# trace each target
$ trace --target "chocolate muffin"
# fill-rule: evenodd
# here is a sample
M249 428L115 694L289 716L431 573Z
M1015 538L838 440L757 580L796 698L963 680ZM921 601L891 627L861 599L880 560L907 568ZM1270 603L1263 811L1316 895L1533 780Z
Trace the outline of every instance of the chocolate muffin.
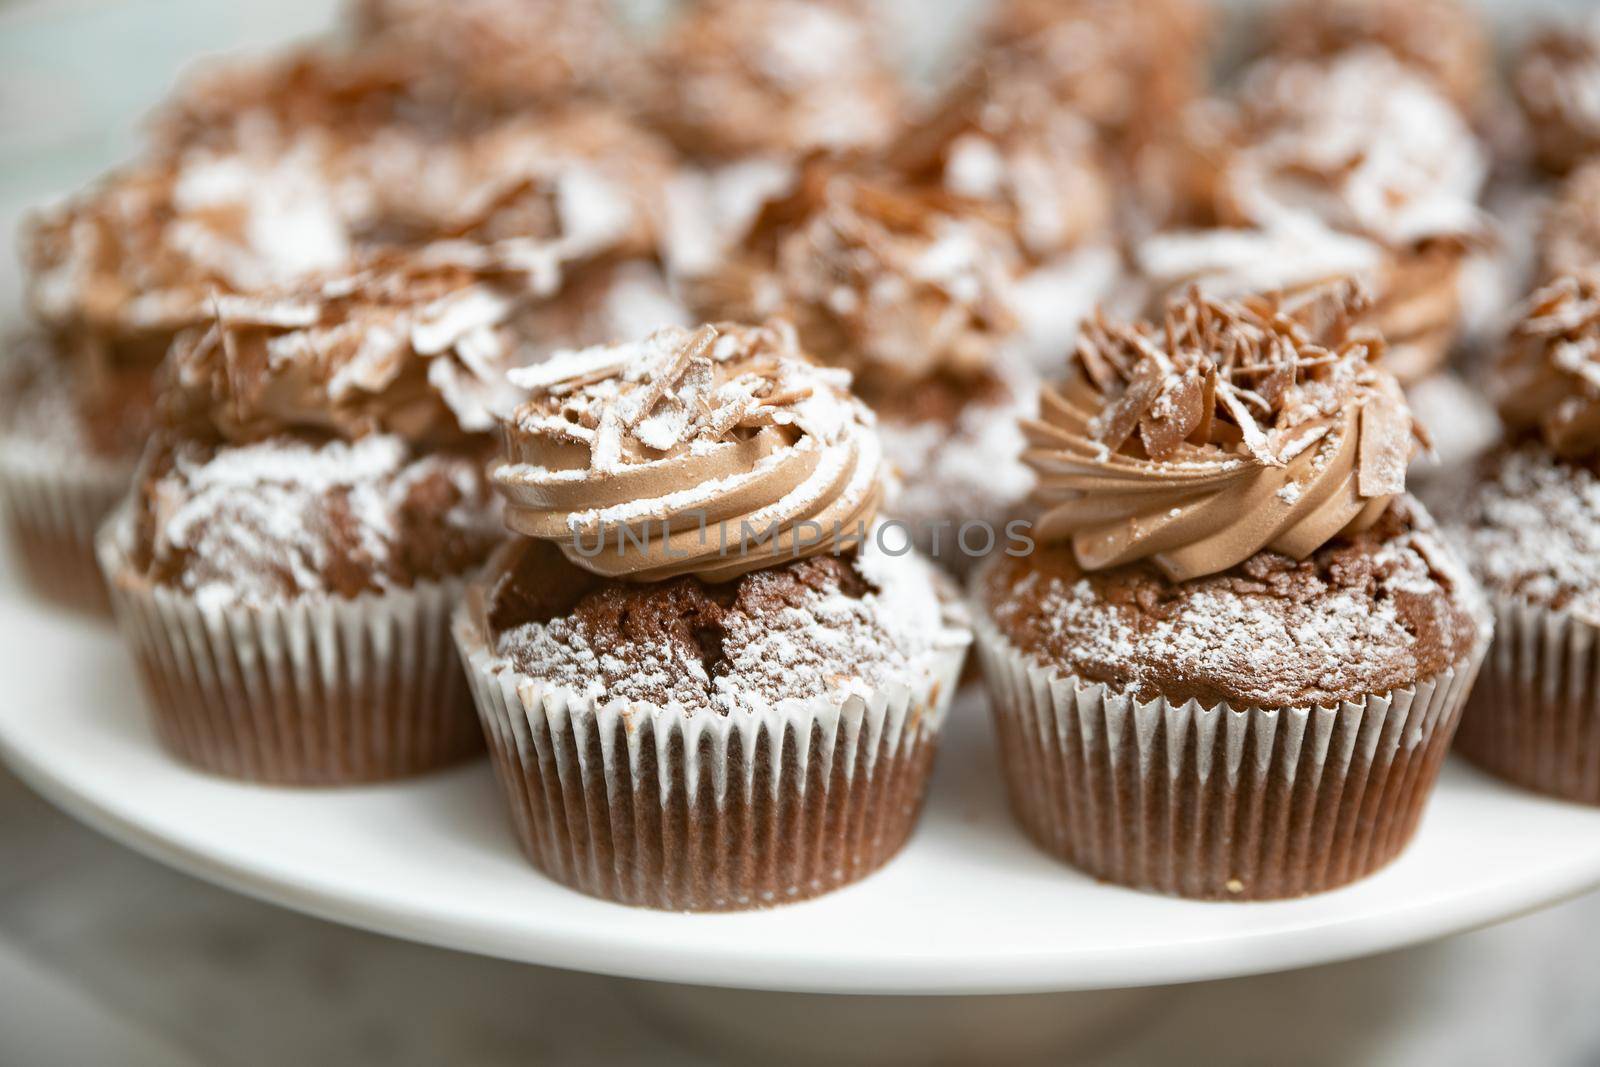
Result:
M1292 302L1258 297L1223 303L1194 295L1172 307L1164 323L1091 327L1060 390L1046 389L1040 419L1028 424L1029 460L1039 474L1037 552L996 557L975 577L979 641L1013 811L1039 846L1101 879L1190 897L1263 900L1321 891L1371 873L1401 852L1417 825L1488 640L1488 620L1477 585L1446 548L1422 508L1402 493L1415 429L1395 380L1381 369L1382 340L1356 326L1363 312L1348 289L1333 286Z
M872 523L880 493L881 459L868 412L846 391L843 376L806 361L786 324L664 330L644 341L565 354L514 375L529 396L503 423L505 458L491 472L518 540L501 550L457 617L456 631L521 847L543 873L580 891L626 903L671 909L720 910L766 906L823 893L863 877L895 855L915 825L941 724L970 638L952 592L930 567Z
M1511 77L1514 94L1526 120L1536 164L1551 174L1564 175L1600 150L1600 107L1591 88L1600 71L1600 17L1590 16L1584 20L1547 28L1529 38L1513 61Z
M961 570L975 558L960 540L962 526L1004 528L1032 482L1020 461L1021 439L1015 420L1032 408L1036 378L1017 348L1020 328L1009 298L1017 251L1005 231L983 209L935 190L916 189L845 173L824 165L808 168L797 191L769 208L736 259L687 292L705 317L754 322L775 314L795 323L804 349L825 363L851 370L855 392L876 411L885 453L903 481L903 492L889 499L884 514L909 526L918 547ZM994 544L972 532L967 539L985 554Z
M1561 277L1529 298L1497 364L1494 389L1507 434L1507 443L1487 456L1447 513L1451 528L1491 598L1497 621L1496 641L1464 717L1457 748L1474 763L1523 787L1590 804L1600 804L1600 690L1595 685L1600 609L1600 378L1600 278L1586 274Z
M1477 204L1487 169L1486 158L1465 119L1428 82L1379 50L1344 52L1326 61L1267 62L1252 68L1233 104L1234 112L1208 153L1215 170L1208 228L1167 231L1144 240L1136 248L1136 262L1151 291L1152 313L1192 283L1221 297L1278 290L1297 291L1338 278L1358 278L1373 297L1369 314L1388 344L1389 369L1408 387L1441 370L1461 330L1463 268L1473 247L1486 233L1486 218Z
M248 296L218 297L210 321L180 334L171 351L156 433L128 503L101 531L98 548L118 618L142 674L157 734L174 755L208 772L278 784L327 785L384 779L428 770L468 756L481 746L462 672L447 655L449 615L465 580L501 540L498 511L484 476L489 415L517 349L509 324L526 292L526 280L385 257L359 271Z
M154 123L159 153L182 160L205 154L231 159L309 158L316 161L349 243L360 249L440 245L429 254L479 264L490 262L542 270L546 289L558 288L560 267L601 257L642 258L656 254L665 207L660 191L672 178L675 159L668 145L604 102L580 97L543 107L534 114L477 108L461 113L408 97L430 68L422 61L321 49L308 49L263 60L208 69L190 77L164 105Z

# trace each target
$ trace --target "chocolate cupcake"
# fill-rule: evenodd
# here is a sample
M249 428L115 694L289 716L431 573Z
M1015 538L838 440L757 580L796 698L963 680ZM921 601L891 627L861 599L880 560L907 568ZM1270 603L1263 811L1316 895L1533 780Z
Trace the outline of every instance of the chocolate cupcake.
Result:
M1009 297L1016 268L1016 250L1006 232L983 209L934 190L914 190L813 165L795 193L771 206L738 256L688 293L705 318L756 321L775 314L796 323L803 349L823 362L852 371L854 392L875 410L885 453L903 485L885 506L885 515L909 525L918 546L958 569L992 549L1032 483L1020 459L1022 443L1015 420L1033 408L1036 380L1017 350L1018 324Z
M1508 436L1505 444L1487 457L1446 517L1490 598L1497 624L1495 643L1463 720L1457 748L1477 765L1526 788L1590 804L1600 804L1600 691L1595 684L1600 648L1600 346L1600 280L1591 274L1561 277L1530 297L1497 365L1494 389Z
M648 121L677 147L685 164L669 191L671 219L667 255L673 273L694 278L717 268L726 251L739 243L766 203L793 187L801 160L815 154L834 156L880 150L899 134L904 119L905 90L883 46L882 31L869 5L857 0L693 0L668 29L650 56L648 80L639 106Z
M1317 60L1369 46L1379 47L1407 66L1425 75L1464 112L1470 114L1483 104L1495 68L1489 35L1479 12L1464 0L1293 0L1272 10L1267 26L1270 50L1277 56Z
M1600 104L1591 87L1600 73L1600 17L1592 16L1566 26L1553 26L1529 38L1512 64L1511 79L1515 96L1525 118L1532 143L1534 163L1551 174L1564 175L1600 150Z
M1109 0L1003 0L993 8L983 32L979 61L999 77L1031 82L1045 89L1058 104L1094 123L1109 146L1122 155L1148 144L1177 121L1183 109L1199 96L1208 82L1213 16L1205 0L1159 0L1137 3Z
M476 109L463 114L408 95L430 70L424 62L308 48L252 63L209 69L190 77L163 107L154 122L158 152L181 161L203 155L250 160L289 156L315 159L349 241L358 248L434 245L432 258L452 257L471 266L492 263L540 272L534 281L554 292L560 267L604 256L618 259L654 257L661 239L664 205L660 190L670 182L676 161L669 146L605 103L582 98L550 104L533 114Z
M718 910L765 906L815 895L859 879L893 857L914 827L940 728L971 637L952 592L926 563L887 542L872 521L881 490L881 458L867 410L847 393L842 375L807 362L786 325L663 330L642 342L568 353L514 375L529 396L503 424L506 456L492 472L512 531L526 536L501 551L456 618L456 632L520 845L541 872L580 891L626 903L673 909Z
M551 102L532 115L475 108L462 115L414 95L428 64L416 57L400 58L369 50L309 49L255 63L193 76L166 106L157 124L161 149L179 159L302 156L317 159L351 254L414 249L430 263L527 273L538 302L518 325L526 357L636 334L687 318L668 293L658 259L666 210L662 192L674 174L675 158L669 145L601 102L582 98Z
M94 531L127 490L136 457L148 436L152 410L151 381L143 372L117 374L111 367L80 364L62 358L48 338L25 333L9 340L6 360L0 364L0 504L17 573L35 595L76 610L108 614L109 604L93 551Z
M409 90L430 104L473 114L506 113L563 105L579 97L601 99L628 88L628 74L639 66L609 0L356 0L352 17L358 51L383 56L397 56L415 68L418 76Z
M1196 296L1173 305L1163 325L1093 326L1078 348L1069 380L1045 394L1041 419L1027 425L1042 511L1032 555L998 556L975 577L979 642L1012 808L1039 846L1101 879L1190 897L1236 899L1289 897L1328 889L1371 873L1401 852L1418 824L1489 636L1478 587L1443 545L1422 508L1402 494L1415 429L1398 387L1380 364L1381 340L1352 326L1362 310L1336 288L1288 304L1262 298L1223 303Z
M132 497L99 534L99 554L121 625L141 674L158 736L177 757L212 773L280 784L327 785L376 780L429 770L471 754L481 746L464 678L449 652L449 614L466 579L500 540L498 512L483 473L492 404L516 351L506 324L522 297L522 281L388 259L360 272L250 296L218 297L210 321L179 336L171 352L158 432L142 464Z
M1209 149L1216 168L1211 228L1173 231L1150 237L1136 250L1138 265L1151 290L1151 305L1157 308L1193 283L1218 296L1279 290L1294 292L1340 277L1357 278L1372 295L1372 323L1387 340L1389 369L1407 386L1441 370L1462 327L1462 266L1487 225L1477 202L1488 164L1467 122L1427 82L1378 50L1346 52L1326 62L1268 62L1253 68L1235 102L1237 108L1222 141Z
M28 283L27 304L37 337L6 370L11 379L0 413L0 492L21 570L40 594L68 604L104 609L104 593L94 560L93 533L125 489L150 431L155 372L175 334L207 316L212 295L272 283L304 270L338 263L348 252L344 232L312 158L291 152L271 160L198 154L191 159L143 162L111 174L63 204L35 213L24 223L23 256Z
M1062 108L1035 82L1003 78L981 70L972 72L948 92L928 114L917 119L887 154L887 170L912 188L956 199L981 211L1010 234L1021 254L1011 296L1027 354L1042 364L1070 348L1081 321L1106 297L1123 272L1117 245L1115 183L1093 127L1080 116Z
M1538 235L1538 273L1542 284L1562 277L1589 272L1600 266L1600 161L1592 161L1577 168L1561 183L1554 197L1545 208Z

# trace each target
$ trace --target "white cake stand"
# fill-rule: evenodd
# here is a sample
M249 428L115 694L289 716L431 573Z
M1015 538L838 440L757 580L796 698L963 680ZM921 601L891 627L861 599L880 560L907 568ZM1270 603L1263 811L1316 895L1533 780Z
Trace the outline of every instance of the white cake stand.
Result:
M1017 831L1004 808L984 709L977 698L958 706L923 822L903 854L863 883L817 900L762 912L710 915L660 913L601 902L558 886L531 870L514 847L488 766L484 762L405 783L343 790L294 791L237 784L190 771L159 750L146 723L131 666L112 628L38 606L0 586L0 755L40 792L87 823L156 859L229 888L334 921L456 949L564 968L698 985L821 993L936 994L1014 993L1147 986L1264 972L1375 953L1500 920L1600 885L1600 812L1520 793L1464 766L1450 766L1413 846L1395 865L1354 887L1298 901L1264 904L1194 903L1101 885L1039 853Z

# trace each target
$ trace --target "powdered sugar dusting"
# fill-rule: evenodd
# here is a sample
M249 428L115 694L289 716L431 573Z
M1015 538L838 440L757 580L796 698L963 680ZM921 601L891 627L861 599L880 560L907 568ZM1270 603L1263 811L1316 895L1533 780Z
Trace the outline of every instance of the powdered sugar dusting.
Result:
M1453 536L1458 539L1474 570L1491 591L1556 608L1565 608L1600 626L1600 477L1585 466L1559 462L1544 449L1531 445L1498 454L1456 507L1444 515Z
M365 587L382 590L411 584L399 556L407 529L402 514L425 481L448 487L453 502L433 519L453 536L476 542L483 552L500 537L493 503L474 458L437 453L413 459L409 444L394 435L373 435L354 442L332 441L319 446L293 439L275 439L243 446L214 449L188 442L177 445L168 467L148 483L143 496L149 512L149 552L153 571L172 574L173 583L210 605L269 602L286 596L331 593L330 575L339 568L355 568L363 572Z
M712 677L698 648L679 642L626 640L621 646L597 642L574 617L562 616L545 623L526 623L498 635L497 649L524 673L602 701L637 702L731 715L771 708L786 700L866 695L889 682L913 683L926 677L952 645L966 639L928 563L912 555L888 556L869 537L852 566L871 586L862 596L853 596L832 585L806 586L802 595L785 594L782 606L753 614L736 605L720 620L720 660ZM758 598L778 580L772 571L755 571L741 580Z
M1005 590L991 589L995 621L1010 634L1081 677L1151 694L1164 687L1227 697L1237 705L1268 707L1328 704L1415 683L1421 675L1453 664L1467 649L1427 647L1475 640L1485 614L1475 586L1441 545L1430 522L1409 506L1416 525L1367 549L1323 566L1297 565L1283 557L1261 556L1232 572L1161 587L1105 586L1099 580L1032 571ZM1443 665L1424 661L1442 656Z
M1034 475L1021 459L1025 441L1018 419L1037 410L1037 384L1025 372L1008 375L1004 395L987 402L971 402L962 407L953 426L940 421L906 421L880 415L879 432L887 459L904 484L885 511L911 524L924 548L932 547L927 539L931 523L942 521L951 524L940 538L940 554L954 550L959 525L970 520L990 522L998 530L1016 513L1034 486Z

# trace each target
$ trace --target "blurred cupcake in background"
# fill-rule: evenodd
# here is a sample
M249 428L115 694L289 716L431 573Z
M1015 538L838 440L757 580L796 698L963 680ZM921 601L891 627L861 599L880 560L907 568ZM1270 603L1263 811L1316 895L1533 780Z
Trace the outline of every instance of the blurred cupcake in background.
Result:
M1565 276L1586 273L1600 266L1600 161L1592 161L1575 169L1561 184L1546 206L1538 231L1539 277L1543 283Z
M978 641L1013 812L1039 846L1101 879L1190 897L1263 900L1326 890L1369 874L1401 852L1417 826L1489 637L1480 591L1403 488L1417 430L1356 295L1342 284L1293 298L1189 299L1173 304L1162 323L1087 326L1066 381L1045 392L1026 456L1039 476L1036 553L996 556L974 577Z
M1204 0L999 0L990 11L981 38L979 62L996 78L1032 83L1046 91L1056 104L1092 123L1119 160L1129 161L1174 124L1185 107L1202 94L1208 82L1215 14Z
M1278 291L1294 294L1340 278L1356 278L1370 295L1370 322L1387 340L1386 365L1411 394L1420 417L1434 429L1439 465L1459 466L1493 442L1493 415L1476 391L1445 373L1454 350L1470 332L1495 328L1504 315L1506 278L1494 272L1484 292L1478 254L1490 245L1491 224L1478 202L1488 170L1488 158L1464 118L1430 83L1378 48L1346 51L1326 61L1268 61L1252 67L1205 150L1213 196L1206 226L1160 232L1138 241L1133 255L1153 313L1191 285L1219 298Z
M487 108L448 109L413 92L418 72L431 68L423 58L384 51L312 49L250 65L211 70L192 77L155 123L169 152L192 156L199 146L220 146L236 152L307 152L321 158L352 245L362 250L426 248L429 261L526 272L543 303L526 318L527 352L535 355L683 322L687 314L672 300L660 260L665 224L665 190L677 163L670 145L625 117L624 111L579 93L543 98L538 112L501 114Z
M1600 150L1600 97L1593 88L1600 75L1600 15L1592 15L1565 25L1548 27L1529 38L1513 61L1511 73L1512 86L1527 123L1534 163L1550 175L1565 175Z
M1498 623L1495 644L1467 708L1457 747L1474 763L1523 787L1590 804L1600 804L1600 591L1600 307L1600 275L1562 275L1528 299L1497 364L1494 391L1507 430L1507 442L1482 461L1471 484L1462 486L1447 512L1453 531L1490 595Z
M30 348L8 366L9 390L0 419L0 491L22 572L41 594L62 602L103 609L104 595L94 563L93 532L124 489L149 432L157 368L176 333L209 317L215 295L276 283L306 270L335 266L349 255L348 240L316 157L292 152L273 159L199 155L184 161L152 161L114 172L57 207L36 212L25 221L22 242L27 285L26 304L37 334Z
M353 241L363 246L447 243L436 255L478 245L477 259L520 257L517 267L535 269L541 257L558 265L603 255L621 258L653 257L660 242L664 208L660 191L671 178L675 161L670 146L633 122L617 107L582 98L554 101L540 112L501 115L481 108L464 113L438 109L410 94L426 63L384 55L313 48L248 63L208 67L188 78L152 121L157 153L180 159L207 152L237 156L303 155L317 159Z
M1122 257L1118 245L1115 183L1095 129L1082 117L1059 106L1038 83L1002 78L978 69L948 91L930 112L915 121L886 156L888 170L916 189L937 192L980 209L1011 234L1020 254L1011 296L1022 333L1022 346L1037 364L1056 362L1071 345L1080 323L1099 303L1113 296L1113 287L1122 274Z
M456 632L518 841L533 864L555 881L608 900L674 910L727 910L769 906L814 896L862 878L893 858L915 826L940 732L970 638L955 590L926 561L885 540L873 517L882 494L882 457L867 409L846 390L847 375L807 360L788 324L663 330L644 340L565 353L513 376L528 395L503 422L504 454L492 473L516 539L500 551L457 615Z
M1373 293L1375 322L1387 340L1389 368L1405 385L1419 381L1441 368L1460 327L1460 269L1472 241L1482 235L1486 221L1477 203L1488 168L1484 153L1459 113L1423 81L1380 51L1348 52L1325 64L1305 62L1269 63L1254 68L1237 96L1237 123L1230 142L1218 150L1216 228L1158 234L1137 251L1157 303L1193 282L1238 292L1296 288L1342 276L1358 276ZM1282 265L1282 279L1272 280L1274 265Z
M1032 484L1020 457L1022 443L1015 420L1034 405L1037 379L1017 349L1018 324L1009 294L1017 263L1015 245L1004 229L1005 217L935 190L917 191L818 165L807 168L795 193L769 206L747 240L721 270L688 290L694 307L709 320L758 321L778 315L796 324L803 350L826 364L851 370L854 392L874 410L886 457L900 484L885 505L884 515L909 524L918 547L958 569L993 548Z
M527 297L526 279L385 257L358 271L212 301L209 318L176 339L166 370L159 425L127 505L101 531L98 548L118 617L144 681L157 733L174 755L211 773L281 784L341 784L418 773L468 755L481 745L460 669L448 652L448 617L464 581L500 539L498 513L484 475L491 406L505 396L505 371L519 358L511 320Z
M673 272L691 278L715 269L725 252L742 240L766 203L792 189L801 159L814 154L837 155L880 150L898 134L905 117L905 89L884 45L883 32L871 5L860 0L694 0L686 5L650 53L649 75L639 108L649 122L676 146L686 166L670 189L672 216L667 255Z
M428 104L460 114L522 113L585 98L604 100L629 90L628 77L639 68L638 60L609 0L355 0L351 22L358 50L380 56L392 55L413 66L418 76L409 89Z
M1403 64L1427 77L1465 115L1475 115L1493 88L1494 58L1488 31L1478 7L1463 0L1290 0L1269 9L1266 24L1267 48L1273 56L1324 61L1345 52L1376 46Z

